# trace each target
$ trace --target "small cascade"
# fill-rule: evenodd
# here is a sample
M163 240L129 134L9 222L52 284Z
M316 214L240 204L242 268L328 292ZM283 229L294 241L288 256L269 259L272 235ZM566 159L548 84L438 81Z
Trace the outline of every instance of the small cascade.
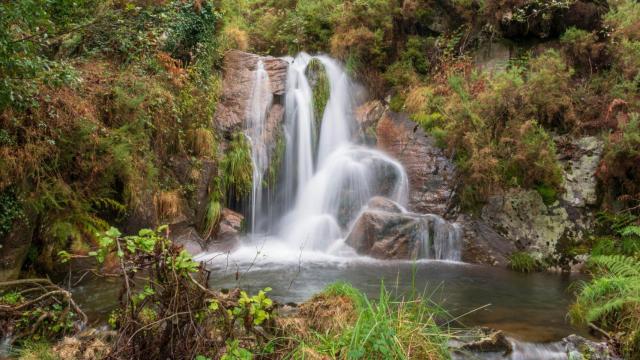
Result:
M246 124L246 134L251 144L253 169L251 201L251 227L253 234L259 230L261 216L263 209L263 179L269 165L269 158L267 145L265 141L267 116L273 100L272 95L268 72L265 70L264 63L260 60L257 64L252 91L251 100L247 109Z
M462 233L460 226L456 224L449 223L444 219L436 215L430 214L426 214L422 223L423 229L421 233L421 245L420 258L441 260L461 261Z

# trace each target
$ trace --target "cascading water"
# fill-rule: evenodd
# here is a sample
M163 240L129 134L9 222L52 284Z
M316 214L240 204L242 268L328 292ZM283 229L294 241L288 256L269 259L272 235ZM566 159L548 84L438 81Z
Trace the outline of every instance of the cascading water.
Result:
M246 124L247 129L246 134L251 144L253 169L251 201L251 228L254 233L259 230L259 222L261 213L263 209L262 203L263 197L263 179L269 165L269 159L267 145L265 140L267 115L273 101L269 76L262 61L258 61L254 79L251 100L247 109Z
M407 175L402 165L384 153L358 144L354 138L356 123L353 116L353 88L348 76L339 63L328 57L302 53L294 58L289 58L285 98L285 121L284 125L285 151L280 175L278 203L285 211L278 219L268 219L277 223L276 230L269 234L260 233L261 210L277 204L262 203L262 179L269 165L268 147L264 135L266 117L272 102L268 75L261 61L256 68L252 97L247 114L247 136L251 139L254 170L251 209L252 239L267 239L261 246L279 246L278 251L304 251L341 256L355 255L355 251L344 243L344 238L371 198L381 196L396 202L403 211L407 203L409 184ZM421 240L423 245L419 253L422 258L449 260L459 260L459 229L436 215L423 215ZM322 66L329 84L329 95L319 127L314 118L313 88L308 76L311 61L316 61Z

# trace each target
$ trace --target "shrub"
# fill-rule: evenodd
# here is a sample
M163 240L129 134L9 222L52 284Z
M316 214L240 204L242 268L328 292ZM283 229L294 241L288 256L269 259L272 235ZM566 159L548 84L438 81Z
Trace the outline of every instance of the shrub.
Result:
M572 64L579 69L585 74L591 74L609 66L609 61L605 42L598 42L598 36L594 33L572 27L565 31L560 40Z
M544 187L548 196L553 191L560 190L562 183L562 173L556 157L556 151L554 143L545 130L533 121L527 121L520 125L509 125L500 141L499 152L501 156L502 178L510 184L531 188L537 188Z
M575 121L574 106L570 96L572 88L571 85L571 80L574 70L567 65L558 52L552 50L548 50L542 55L530 61L530 68L528 75L525 95L532 112L532 116L540 123L546 125L556 127L563 130L572 128Z
M387 83L394 87L402 88L409 87L419 82L418 76L415 71L413 66L409 62L403 61L398 61L389 66L386 70L383 76Z
M165 45L165 49L170 52L173 58L181 60L185 64L189 64L194 54L197 56L198 52L206 50L206 44L214 40L215 30L221 16L210 1L188 1L176 3L177 8L175 17L171 23Z

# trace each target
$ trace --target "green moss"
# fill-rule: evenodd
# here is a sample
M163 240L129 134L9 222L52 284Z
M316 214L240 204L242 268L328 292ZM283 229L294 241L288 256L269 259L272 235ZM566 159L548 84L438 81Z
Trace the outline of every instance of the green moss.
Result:
M557 193L556 189L547 185L540 185L536 187L536 191L540 194L543 200L543 201L546 205L550 205L554 203L557 199Z
M266 181L266 185L270 187L274 187L277 183L279 176L279 172L282 166L285 156L286 146L286 142L283 135L282 130L277 138L270 162L268 170L268 175Z
M330 87L326 72L320 61L314 59L309 64L307 68L307 73L311 80L314 115L318 128L321 122L327 102L328 102L330 93Z

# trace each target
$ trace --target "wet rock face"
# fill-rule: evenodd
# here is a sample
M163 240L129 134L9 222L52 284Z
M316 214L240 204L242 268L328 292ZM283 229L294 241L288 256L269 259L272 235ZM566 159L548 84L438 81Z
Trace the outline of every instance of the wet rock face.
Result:
M426 135L422 129L404 114L397 114L387 110L377 124L376 131L378 148L386 152L399 161L404 166L409 178L410 187L409 202L409 210L420 213L430 213L445 217L450 209L454 186L455 167L436 145L434 139Z
M281 123L283 114L282 99L285 92L288 63L281 59L270 57L263 57L253 54L232 50L225 55L224 68L223 90L214 116L213 125L218 130L228 139L233 132L243 130L247 111L252 91L255 71L259 60L263 61L265 68L268 73L272 92L274 96L274 103L279 106L273 106L268 115L267 136L268 140L273 140L276 130Z
M461 215L456 221L462 225L463 229L463 238L462 261L470 263L483 264L504 267L508 265L508 259L510 255L518 250L515 245L485 222L480 219L474 219L469 216Z
M571 225L569 221L567 211L561 206L547 208L539 194L533 190L524 191L512 190L504 195L497 195L490 198L487 204L482 210L481 218L500 234L514 242L518 248L533 253L539 258L546 258L552 256L555 252L557 243Z
M449 341L449 346L453 360L504 359L580 359L618 360L606 342L595 342L576 335L571 335L557 342L545 343L533 343L520 341L506 336L502 331L485 328L474 328L454 337Z

